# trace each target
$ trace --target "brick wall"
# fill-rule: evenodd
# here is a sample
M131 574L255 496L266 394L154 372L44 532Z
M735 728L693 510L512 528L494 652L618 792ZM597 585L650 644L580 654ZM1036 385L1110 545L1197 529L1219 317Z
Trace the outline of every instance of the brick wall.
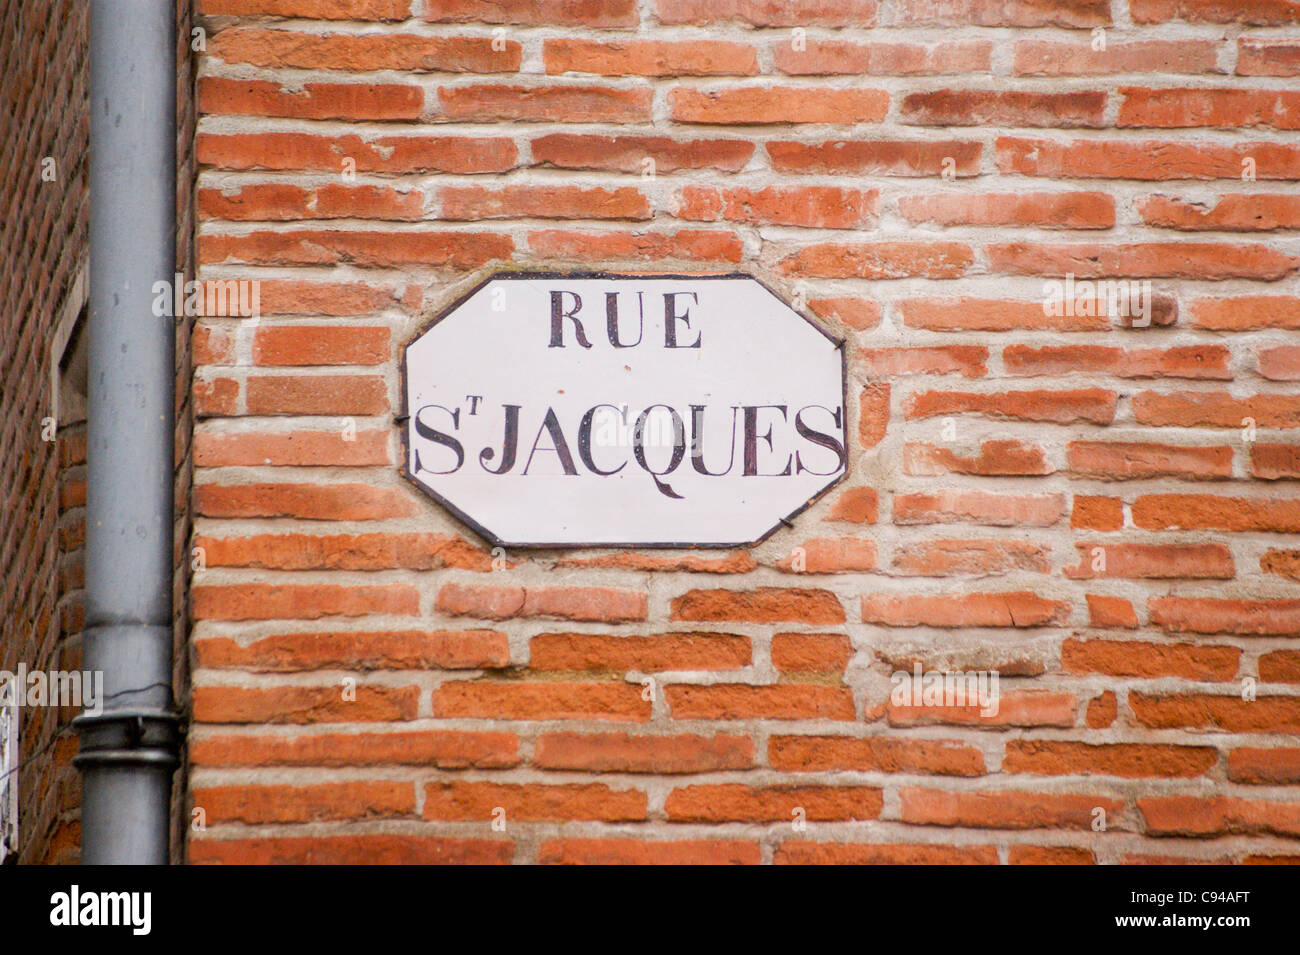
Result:
M189 544L192 536L191 490L193 483L193 317L178 318L176 331L175 454L176 461L173 600L174 630L173 661L173 685L179 707L187 710L189 699L189 609L192 557ZM195 276L196 221L195 188L197 165L195 152L197 111L195 77L198 66L198 51L207 45L207 31L198 24L193 0L176 0L177 44L177 95L176 268L191 281ZM183 767L175 776L173 789L172 862L183 863L187 817L187 776Z
M191 796L206 825L190 833L189 860L216 861L1243 862L1300 858L1300 590L1300 441L1297 269L1300 265L1299 3L1240 0L200 0L211 39L199 69L199 262L205 279L261 279L261 320L204 319L195 336L195 547ZM789 529L747 552L513 552L504 559L398 476L398 349L422 321L494 267L753 271L849 339L851 475ZM998 715L891 700L893 672L996 670L1002 682ZM1149 314L1129 319L1043 305L1048 279L1150 281Z
M79 669L83 620L86 464L84 402L70 403L51 367L74 350L64 343L84 302L88 247L89 5L79 0L50 0L9 5L4 15L0 77L6 109L0 121L0 138L9 145L3 156L5 242L0 275L7 307L0 319L0 376L4 413L0 425L0 468L3 472L4 520L0 527L4 581L3 632L0 636L0 669ZM78 745L71 725L76 709L24 708L20 732L20 862L76 862L80 843L80 777L71 762ZM193 244L194 97L189 28L192 0L178 0L178 269L192 273ZM187 326L182 321L177 334L177 657L184 664L187 644L189 449L193 426L189 417L190 365Z
M56 325L67 309L86 257L87 17L84 3L48 1L7 5L1 26L4 36L0 81L5 107L0 122L0 140L7 144L2 156L4 243L0 272L5 308L0 318L0 381L4 411L0 419L0 471L3 475L4 519L0 524L0 562L4 576L0 668L12 672L23 662L30 669L78 667L80 660L80 551L85 535L79 508L85 490L77 469L85 460L84 426L57 427L56 390L51 373ZM20 722L19 860L52 861L76 857L79 786L71 761L77 745L67 726L74 712L27 707Z

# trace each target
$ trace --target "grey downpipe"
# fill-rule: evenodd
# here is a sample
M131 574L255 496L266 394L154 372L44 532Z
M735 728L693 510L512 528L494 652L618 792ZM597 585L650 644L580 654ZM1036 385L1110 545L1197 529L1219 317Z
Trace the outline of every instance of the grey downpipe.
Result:
M82 862L88 864L164 864L168 863L172 775L178 763L179 727L172 691L172 621L175 319L153 314L154 282L172 282L175 262L176 0L92 0L90 11L90 277L85 615L83 670L103 671L103 712L77 717L80 745L75 762L82 774Z

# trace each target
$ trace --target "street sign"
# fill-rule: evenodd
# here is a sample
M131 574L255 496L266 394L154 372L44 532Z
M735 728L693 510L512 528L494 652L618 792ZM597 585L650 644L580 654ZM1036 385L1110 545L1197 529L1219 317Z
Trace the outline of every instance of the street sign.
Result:
M403 470L407 477L494 544L517 547L725 547L757 543L796 515L846 474L845 364L842 344L750 275L644 275L504 272L481 283L413 337L403 350Z

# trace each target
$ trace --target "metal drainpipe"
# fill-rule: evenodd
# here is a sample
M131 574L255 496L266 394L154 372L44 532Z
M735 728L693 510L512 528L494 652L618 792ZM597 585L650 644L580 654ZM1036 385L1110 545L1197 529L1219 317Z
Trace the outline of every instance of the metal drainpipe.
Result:
M92 0L90 14L90 261L85 618L83 669L103 672L103 713L77 717L81 748L74 761L83 775L82 862L88 864L167 864L169 857L171 782L178 760L180 730L172 693L172 626L175 319L153 314L153 283L173 280L175 252L176 0Z

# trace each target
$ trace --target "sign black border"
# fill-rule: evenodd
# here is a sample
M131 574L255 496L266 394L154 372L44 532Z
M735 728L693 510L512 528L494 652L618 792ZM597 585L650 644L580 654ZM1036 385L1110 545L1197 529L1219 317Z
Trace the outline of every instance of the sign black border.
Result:
M393 424L399 429L401 448L400 470L403 477L477 534L495 546L520 550L631 549L729 549L755 546L765 541L783 527L793 527L793 519L846 479L851 471L849 443L848 398L848 377L846 340L833 335L808 315L796 308L759 277L747 272L709 273L685 273L623 272L608 270L499 270L485 277L420 326L402 343L399 361L400 392L398 414L393 417ZM549 280L563 278L586 280L596 279L693 280L747 279L755 282L834 345L840 353L845 468L841 474L754 540L716 543L654 542L591 542L515 543L500 537L413 476L408 470L410 417L407 404L408 382L407 351L413 342L449 316L490 283L499 280Z

